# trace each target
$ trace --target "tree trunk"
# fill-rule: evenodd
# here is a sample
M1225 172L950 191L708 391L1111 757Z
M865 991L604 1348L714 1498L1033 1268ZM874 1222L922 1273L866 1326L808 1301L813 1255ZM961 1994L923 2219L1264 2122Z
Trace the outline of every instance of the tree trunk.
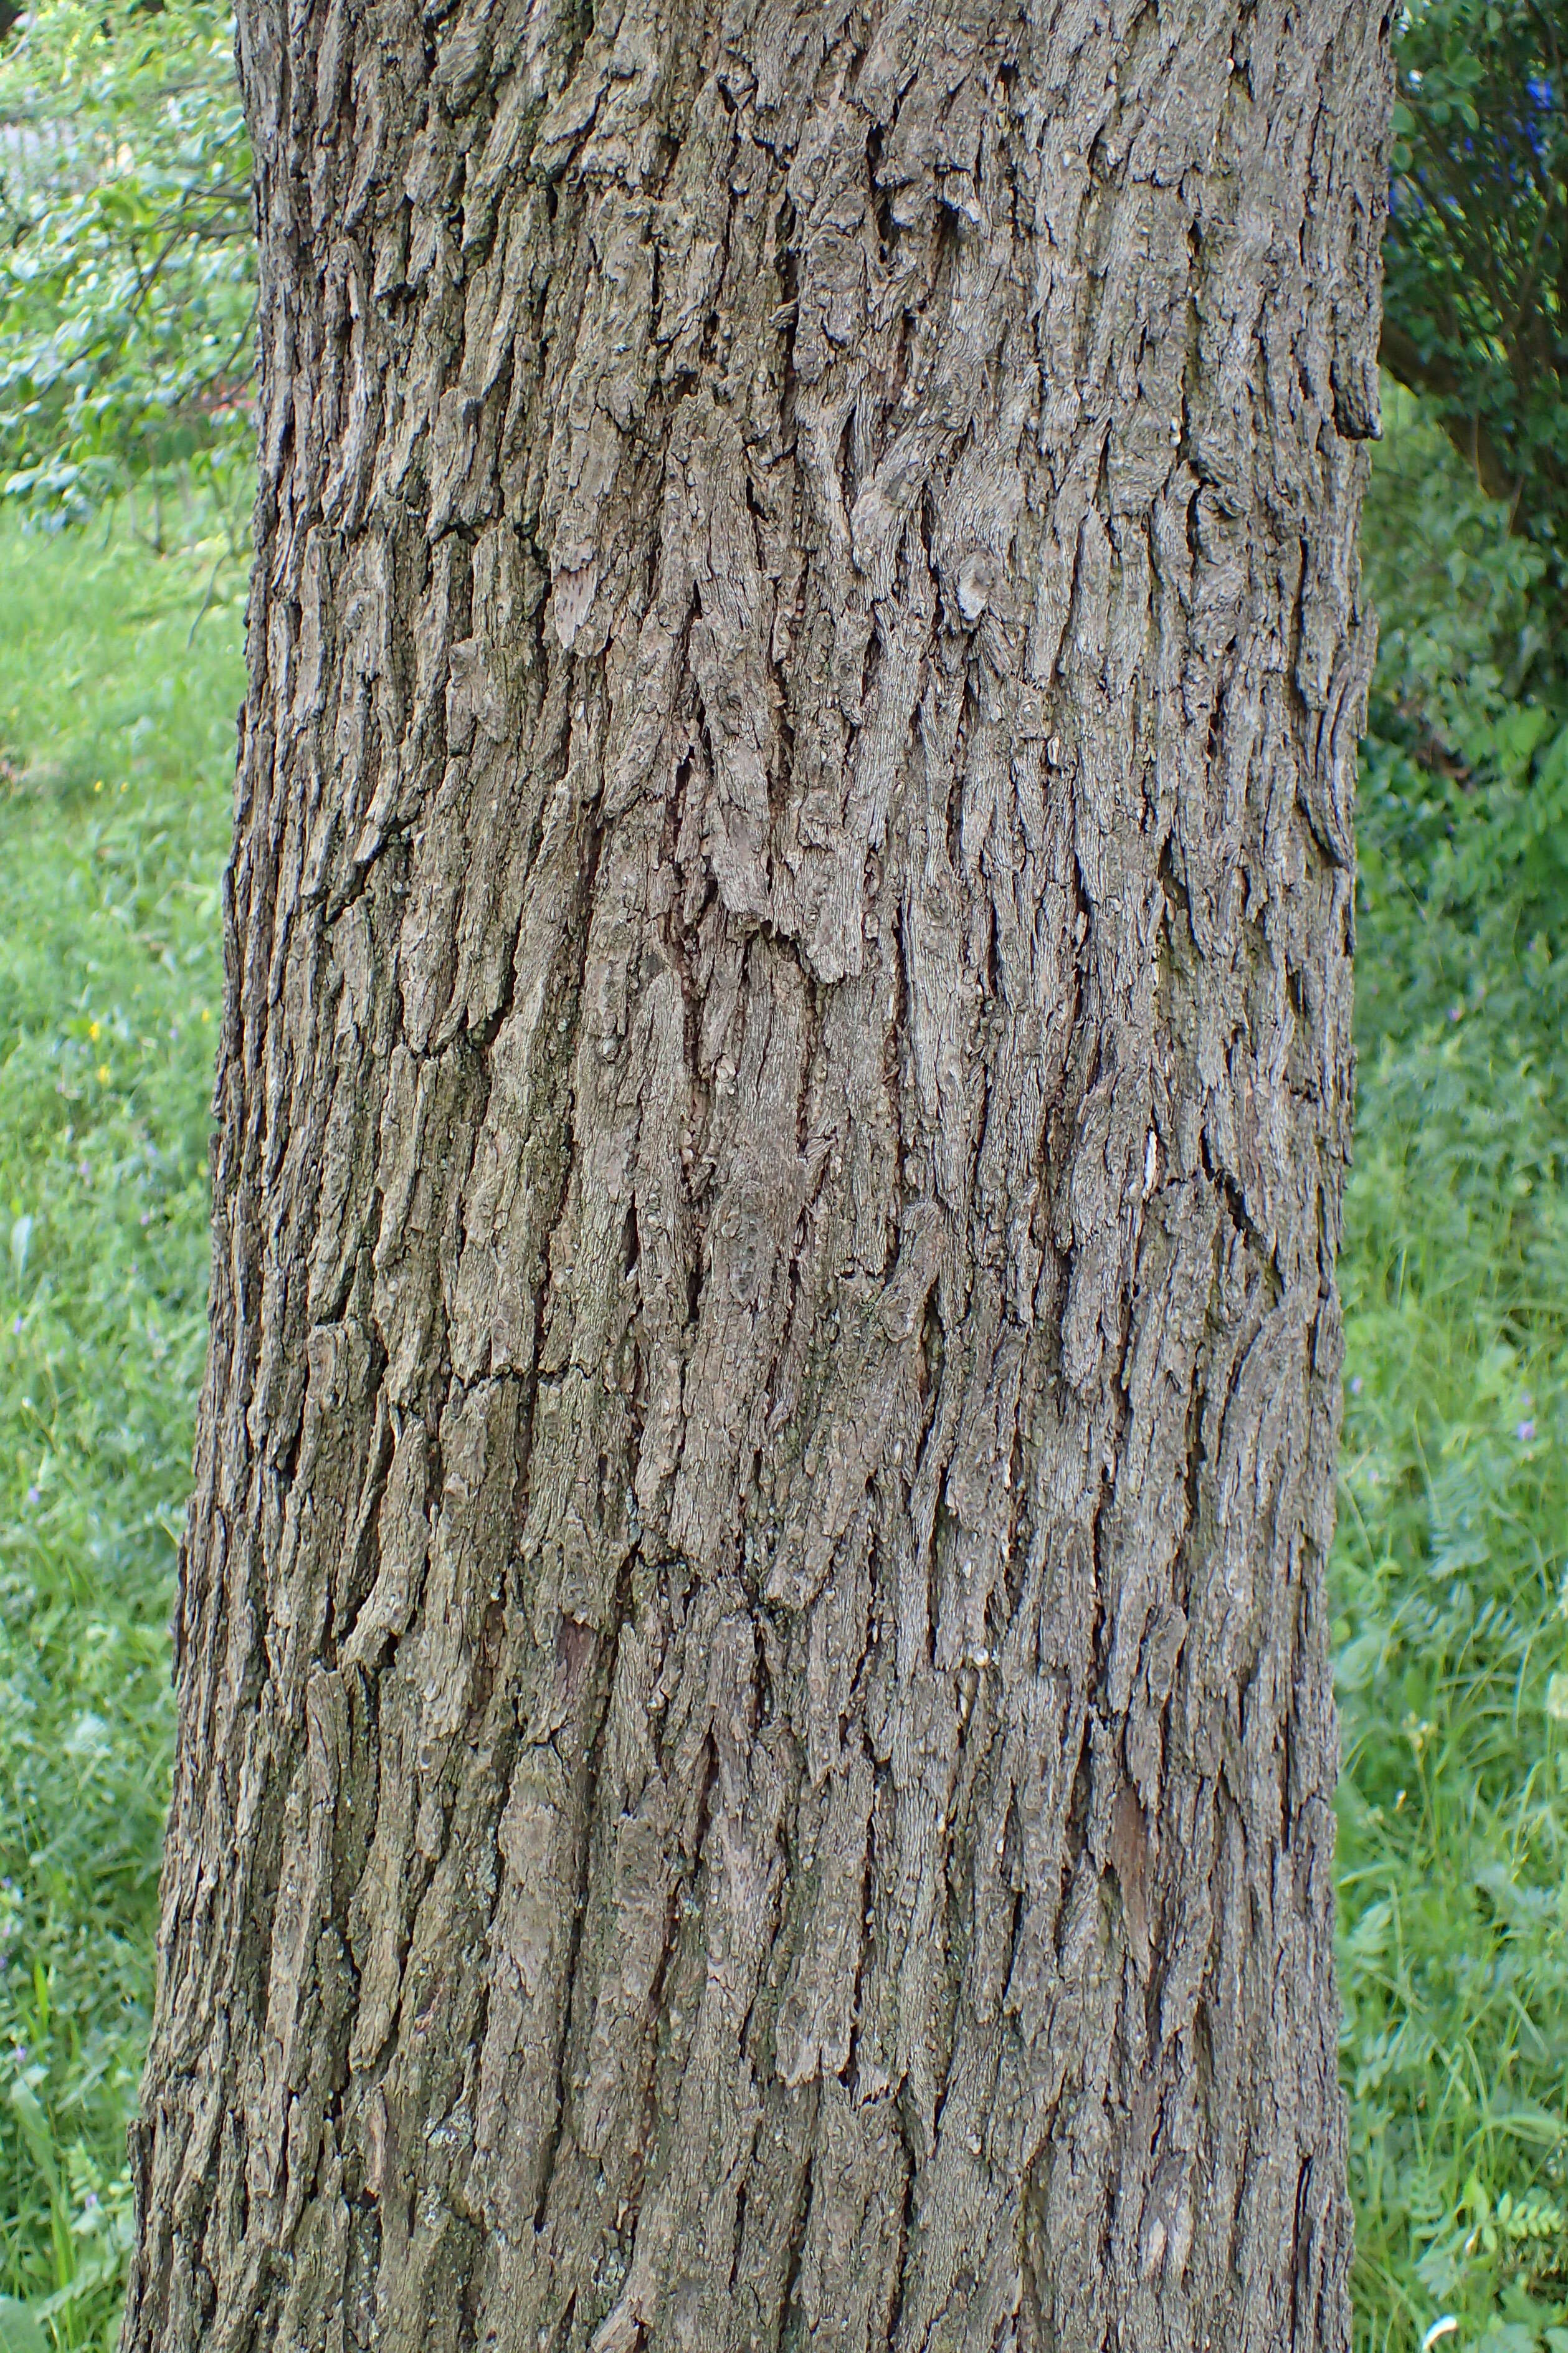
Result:
M1387 30L1360 0L463 0L448 11L240 0L263 251L261 471L218 1087L211 1350L175 1627L181 1710L153 2043L132 2153L139 2211L126 2353L589 2353L731 2348L1342 2348L1350 2249L1331 1945L1334 1728L1323 1620L1342 1345L1333 1272L1352 1108L1352 770L1372 647L1354 547L1374 390Z

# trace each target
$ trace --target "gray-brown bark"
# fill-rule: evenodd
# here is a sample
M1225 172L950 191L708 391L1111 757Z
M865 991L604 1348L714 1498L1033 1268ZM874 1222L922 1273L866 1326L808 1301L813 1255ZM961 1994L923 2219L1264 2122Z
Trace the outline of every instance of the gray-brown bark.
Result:
M1350 2255L1331 1951L1333 1723L1322 1623L1342 1352L1333 1268L1350 1118L1353 758L1371 649L1354 544L1374 375L1386 29L1360 0L460 0L455 10L241 0L263 242L262 483L227 931L211 1352L176 1625L181 1712L154 2031L134 2150L140 2216L126 2353L678 2348L1340 2348Z

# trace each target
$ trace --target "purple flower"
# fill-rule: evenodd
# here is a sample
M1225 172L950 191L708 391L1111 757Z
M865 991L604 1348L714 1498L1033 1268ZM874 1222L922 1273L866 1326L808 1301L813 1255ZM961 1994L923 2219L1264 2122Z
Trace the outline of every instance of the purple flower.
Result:
M1362 1393L1363 1384L1362 1377L1358 1375L1352 1377L1350 1384L1351 1392L1352 1396L1358 1396Z
M1534 1440L1536 1432L1533 1419L1521 1420L1517 1427L1516 1436L1520 1442L1528 1444Z
M23 1329L23 1318L18 1314L14 1320L12 1328L14 1335L19 1335Z
M40 1492L37 1484L30 1484L26 1492L26 1501L31 1505L37 1505L40 1500Z

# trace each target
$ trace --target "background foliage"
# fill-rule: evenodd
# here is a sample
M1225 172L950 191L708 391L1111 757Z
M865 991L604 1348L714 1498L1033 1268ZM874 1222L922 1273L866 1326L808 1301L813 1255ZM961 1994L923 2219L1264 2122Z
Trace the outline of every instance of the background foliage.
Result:
M1564 90L1563 21L1554 0L1410 0L1400 18L1391 218L1385 246L1384 364L1409 386L1427 395L1434 413L1491 494L1510 506L1513 528L1548 554L1557 591L1568 584L1568 121ZM1533 651L1547 652L1549 634L1542 631Z
M109 496L142 486L153 498L177 491L188 536L193 491L247 507L253 467L248 399L255 304L249 152L234 78L230 9L211 0L161 0L155 14L139 0L41 0L0 57L0 493L57 518L79 516Z
M1358 2353L1568 2353L1568 675L1561 622L1568 552L1568 433L1561 325L1568 268L1562 76L1552 13L1504 0L1419 0L1404 19L1384 359L1420 398L1388 385L1364 546L1383 638L1362 782L1358 1015L1362 1095L1342 1274L1350 1351L1333 1628L1345 1755L1339 1859L1343 2070L1350 2103ZM128 2221L122 2138L145 2032L171 1715L164 1629L204 1335L206 1103L241 622L234 517L249 497L247 171L221 6L42 0L0 52L0 2353L112 2345Z

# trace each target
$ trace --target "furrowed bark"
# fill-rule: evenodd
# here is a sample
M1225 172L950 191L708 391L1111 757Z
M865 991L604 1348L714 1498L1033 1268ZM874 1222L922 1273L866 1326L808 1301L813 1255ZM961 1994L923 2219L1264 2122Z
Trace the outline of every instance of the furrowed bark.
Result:
M263 248L261 470L217 1097L212 1338L175 1628L181 1715L124 2353L773 2348L1342 2348L1350 2247L1331 1946L1334 1727L1323 1625L1342 1350L1333 1269L1350 1131L1353 764L1373 643L1354 547L1375 379L1388 26L1359 2L633 0L240 5Z

